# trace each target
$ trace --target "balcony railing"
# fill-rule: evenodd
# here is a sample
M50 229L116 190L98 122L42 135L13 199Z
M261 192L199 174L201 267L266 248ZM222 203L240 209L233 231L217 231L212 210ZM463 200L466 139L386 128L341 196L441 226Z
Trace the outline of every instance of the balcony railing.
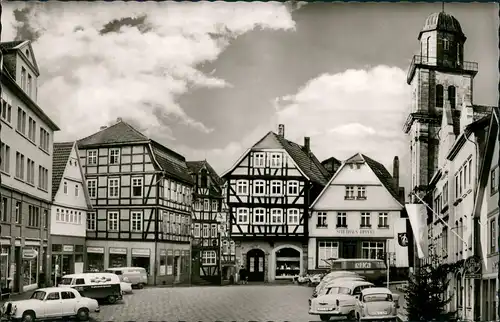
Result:
M419 55L415 55L413 58L408 71L407 78L407 83L410 84L415 72L416 66L422 66L442 68L457 69L467 73L475 75L478 70L478 63L476 62L460 61L444 59L440 58L423 56Z

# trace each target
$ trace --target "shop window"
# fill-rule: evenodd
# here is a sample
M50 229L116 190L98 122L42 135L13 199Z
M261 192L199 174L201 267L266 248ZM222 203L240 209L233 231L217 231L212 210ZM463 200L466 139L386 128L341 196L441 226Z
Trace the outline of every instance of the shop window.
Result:
M160 252L160 263L159 272L159 276L165 276L166 274L166 253L164 250Z
M89 272L99 272L104 270L104 254L100 253L87 253L88 271Z
M148 275L150 274L150 259L149 254L146 258L146 256L139 256L132 254L132 258L131 265L133 267L141 267L145 269Z
M172 275L173 273L173 261L174 263L173 257L173 253L170 249L167 253L167 257L166 266L167 266L166 273L168 275Z
M126 248L122 249L116 249L110 248L109 253L110 251L109 258L109 266L110 268L117 267L126 267L127 265L127 250Z
M36 249L24 248L23 251L23 260L22 264L23 270L22 272L23 284L25 286L36 284L38 283L38 253Z
M75 252L78 253L83 253L83 245L75 245Z
M52 244L52 252L62 252L62 245L60 244Z
M10 253L8 245L7 247L3 247L1 248L0 259L0 288L4 288L8 287L8 277L10 277L9 262L10 256L9 258Z
M276 278L290 278L296 276L300 274L300 253L298 250L291 248L282 248L276 252Z

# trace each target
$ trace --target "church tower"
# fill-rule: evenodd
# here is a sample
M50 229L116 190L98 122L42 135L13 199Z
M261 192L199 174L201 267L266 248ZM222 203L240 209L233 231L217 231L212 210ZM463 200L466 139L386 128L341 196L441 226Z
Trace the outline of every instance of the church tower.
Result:
M438 148L440 140L440 131L442 120L443 108L447 102L451 110L451 121L456 135L460 130L460 111L463 104L468 105L472 100L473 79L478 69L478 63L464 61L464 46L466 38L457 19L444 12L432 13L426 20L425 24L418 36L420 44L419 53L413 57L407 76L407 82L411 87L412 97L411 110L404 126L404 132L410 136L411 184L411 191L416 193L425 191L430 180L438 168ZM411 202L417 201L412 198Z

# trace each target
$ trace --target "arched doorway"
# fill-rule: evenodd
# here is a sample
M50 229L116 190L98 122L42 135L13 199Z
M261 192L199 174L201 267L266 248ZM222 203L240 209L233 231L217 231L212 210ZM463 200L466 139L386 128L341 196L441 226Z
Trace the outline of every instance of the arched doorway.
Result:
M284 247L280 249L275 252L276 265L275 278L278 279L282 279L293 278L301 273L301 253L297 249L290 247Z
M246 257L246 266L248 274L248 281L264 281L265 275L264 270L265 264L265 254L263 250L257 249L253 249L248 251Z

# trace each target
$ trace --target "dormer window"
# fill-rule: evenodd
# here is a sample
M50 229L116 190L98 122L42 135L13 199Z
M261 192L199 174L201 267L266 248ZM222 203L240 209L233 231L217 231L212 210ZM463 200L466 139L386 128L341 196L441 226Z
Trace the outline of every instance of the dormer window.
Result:
M255 153L253 157L254 161L254 167L261 167L259 168L265 167L265 154L263 153Z

